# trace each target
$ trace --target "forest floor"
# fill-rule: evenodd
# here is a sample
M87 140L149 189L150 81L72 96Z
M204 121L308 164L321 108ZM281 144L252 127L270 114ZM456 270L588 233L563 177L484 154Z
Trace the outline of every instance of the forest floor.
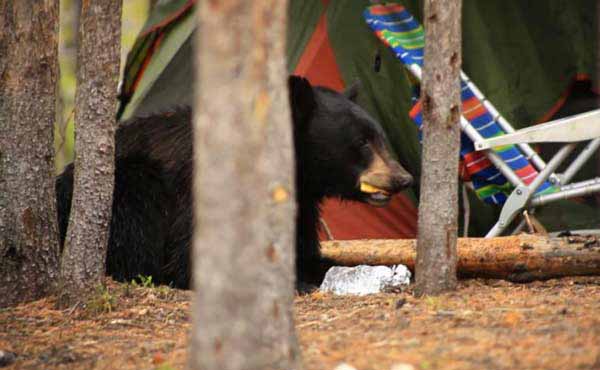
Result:
M600 277L577 277L522 284L516 284L495 280L464 280L457 291L434 298L415 298L409 289L402 293L373 295L364 297L342 297L319 293L297 296L295 300L296 325L306 370L332 370L344 362L359 370L382 369L600 369ZM181 369L185 367L187 338L190 327L190 292L161 287L153 287L109 282L106 289L99 290L92 303L65 310L56 310L53 297L13 308L0 310L0 351L16 352L16 360L6 369Z

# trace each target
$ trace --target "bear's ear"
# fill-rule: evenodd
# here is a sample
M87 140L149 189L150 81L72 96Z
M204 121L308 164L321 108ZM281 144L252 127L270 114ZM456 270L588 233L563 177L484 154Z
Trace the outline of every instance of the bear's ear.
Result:
M356 102L361 84L360 80L356 79L350 86L349 85L343 93L343 95L353 102Z
M302 77L291 75L288 80L289 95L291 107L295 128L301 128L297 125L304 125L309 121L317 106L314 93L313 88L307 79Z

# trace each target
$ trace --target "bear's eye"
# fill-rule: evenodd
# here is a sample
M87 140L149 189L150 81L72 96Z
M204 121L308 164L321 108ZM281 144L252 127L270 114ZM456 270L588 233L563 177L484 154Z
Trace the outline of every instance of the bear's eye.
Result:
M362 140L360 141L359 152L361 157L364 158L368 158L371 152L371 149L370 144L368 140Z
M369 144L368 140L363 138L358 141L357 146L362 148L363 147L369 146L367 145Z

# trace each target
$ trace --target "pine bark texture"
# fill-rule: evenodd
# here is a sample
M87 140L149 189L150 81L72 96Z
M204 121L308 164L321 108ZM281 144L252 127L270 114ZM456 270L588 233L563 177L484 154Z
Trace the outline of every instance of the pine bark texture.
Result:
M196 231L194 241L194 281L195 291L190 368L203 370L298 369L300 365L293 319L295 202L293 179L293 150L285 62L285 46L287 2L279 0L253 1L237 0L201 1L196 63L198 67L197 85L195 145L195 189Z
M81 299L101 282L104 275L114 181L114 150L115 117L117 106L117 88L120 60L120 46L122 1L118 0L99 0L89 1L83 0L81 6L81 14L78 45L78 65L77 80L78 84L75 100L75 153L74 189L69 224L61 264L61 303L67 305Z
M423 116L424 120L420 202L419 207L416 276L416 293L422 295L433 295L456 288L456 251L458 204L458 169L460 126L460 80L459 76L461 63L461 0L426 0L424 12L426 34L424 67L422 84Z
M581 237L553 238L531 235L514 236L495 238L459 238L457 243L458 259L457 271L460 276L471 277L497 278L520 282L539 280L568 276L589 275L600 275L600 244L598 239ZM397 240L368 240L330 241L322 243L321 252L323 256L336 265L355 266L363 264L372 265L395 265L402 264L413 270L415 266L416 254L416 239L399 239Z
M58 70L58 1L10 0L0 0L0 307L35 299L47 294L58 280L58 246L54 184L53 125L55 118L56 90Z

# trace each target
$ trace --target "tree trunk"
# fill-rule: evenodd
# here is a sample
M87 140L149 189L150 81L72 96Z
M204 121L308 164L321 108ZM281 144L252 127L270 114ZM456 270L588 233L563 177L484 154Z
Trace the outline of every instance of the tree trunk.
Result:
M258 1L228 0L202 2L199 17L197 58L198 68L195 143L195 160L196 230L194 244L194 277L195 295L190 364L191 369L215 370L270 369L298 369L300 365L294 328L292 307L294 287L294 220L293 157L291 127L286 85L285 50L285 21L287 2L279 0Z
M459 276L497 278L520 282L541 279L547 279L565 276L590 275L600 275L600 242L598 238L588 237L549 238L532 235L521 235L499 238L458 238L458 272ZM353 266L364 264L371 265L392 265L403 264L413 271L415 264L416 241L412 239L400 240L363 240L323 242L321 250L323 256L336 265Z
M420 201L419 206L416 276L416 294L432 295L456 288L456 250L458 203L458 169L460 124L460 81L459 77L461 62L461 0L426 0L424 13L426 36L422 89L423 109L423 142Z
M58 246L54 181L53 129L55 117L56 91L58 68L57 56L58 48L58 1L0 0L0 307L35 299L49 292L58 279Z
M114 141L117 87L120 59L121 9L123 3L119 0L82 1L79 35L78 67L75 118L75 148L76 154L74 178L74 191L68 229L61 264L61 305L68 305L81 298L99 284L104 275L114 180Z

